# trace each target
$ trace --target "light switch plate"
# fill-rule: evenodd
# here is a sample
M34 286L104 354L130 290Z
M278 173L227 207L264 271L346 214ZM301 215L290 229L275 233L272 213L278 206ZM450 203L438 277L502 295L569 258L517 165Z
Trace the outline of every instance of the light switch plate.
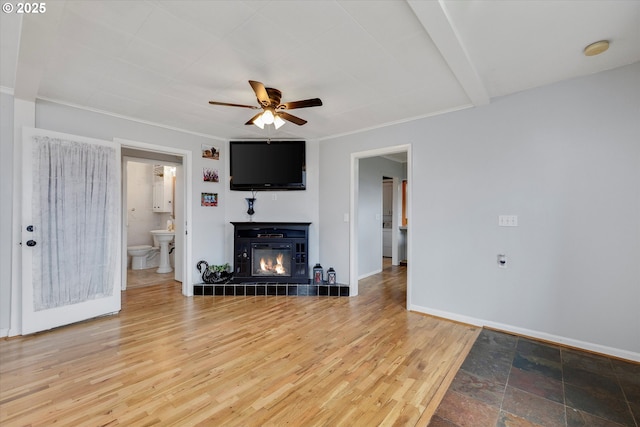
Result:
M517 227L518 225L518 216L516 215L499 215L498 220L498 224L499 226L510 227Z

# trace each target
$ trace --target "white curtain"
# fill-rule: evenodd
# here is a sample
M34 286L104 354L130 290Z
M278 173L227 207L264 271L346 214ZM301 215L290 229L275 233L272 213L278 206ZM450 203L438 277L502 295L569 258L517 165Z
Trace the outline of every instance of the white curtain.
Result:
M117 234L119 215L117 211L117 176L118 166L114 147L36 136L34 140L34 169L33 216L37 241L34 253L34 274L39 275L39 280L34 280L34 307L36 311L73 304L109 296L113 293L113 283L116 265L117 247L121 238Z

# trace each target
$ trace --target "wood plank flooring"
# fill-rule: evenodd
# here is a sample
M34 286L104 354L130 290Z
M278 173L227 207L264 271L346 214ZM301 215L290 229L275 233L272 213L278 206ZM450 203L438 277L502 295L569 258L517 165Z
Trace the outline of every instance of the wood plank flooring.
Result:
M0 425L13 426L194 426L376 426L381 425L426 426L454 375L480 331L476 328L406 311L406 268L385 265L383 272L361 281L359 297L182 297L179 283L166 282L153 286L131 289L123 293L123 310L117 315L100 318L42 333L0 341Z
M127 289L129 290L144 287L165 284L176 283L174 279L175 275L175 272L165 273L156 273L157 268L153 268L149 269L135 270L127 269Z

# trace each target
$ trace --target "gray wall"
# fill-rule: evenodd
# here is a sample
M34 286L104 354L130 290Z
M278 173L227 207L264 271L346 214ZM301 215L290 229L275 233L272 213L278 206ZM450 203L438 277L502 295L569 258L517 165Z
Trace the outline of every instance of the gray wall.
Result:
M332 192L335 206L320 206L321 252L338 270L349 271L348 225L340 221L349 208L349 187L342 184L350 180L350 154L396 144L411 144L413 173L408 179L412 189L412 216L408 217L412 248L409 258L410 308L472 323L488 325L631 358L640 358L640 96L640 63L615 70L560 83L493 100L490 105L321 142L320 162L321 198ZM519 227L497 227L497 216L503 214L519 215ZM509 260L508 269L497 269L496 254L506 253Z

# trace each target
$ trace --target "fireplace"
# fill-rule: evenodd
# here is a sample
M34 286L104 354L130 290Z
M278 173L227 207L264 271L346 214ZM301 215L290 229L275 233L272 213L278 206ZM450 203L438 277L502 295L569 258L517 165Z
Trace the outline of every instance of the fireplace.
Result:
M252 276L262 277L266 276L285 277L291 277L292 254L293 254L292 244L288 243L279 243L275 244L269 243L253 243L251 246L251 253L252 267L251 272Z
M308 250L308 230L310 223L291 223L275 222L269 223L247 222L233 222L234 228L234 283L276 283L309 284Z

